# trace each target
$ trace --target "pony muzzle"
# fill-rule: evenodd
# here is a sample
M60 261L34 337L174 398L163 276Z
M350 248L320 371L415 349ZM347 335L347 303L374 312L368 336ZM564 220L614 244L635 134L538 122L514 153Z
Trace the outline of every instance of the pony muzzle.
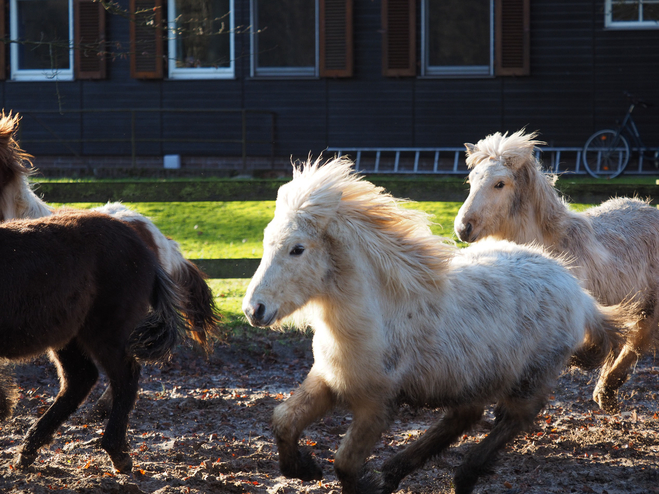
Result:
M473 231L473 226L471 222L467 222L465 223L461 223L460 225L456 225L455 231L460 241L465 242L472 242L476 239L471 238Z
M268 327L275 319L277 311L267 315L267 310L265 304L258 302L247 304L246 305L243 310L250 324L256 327Z

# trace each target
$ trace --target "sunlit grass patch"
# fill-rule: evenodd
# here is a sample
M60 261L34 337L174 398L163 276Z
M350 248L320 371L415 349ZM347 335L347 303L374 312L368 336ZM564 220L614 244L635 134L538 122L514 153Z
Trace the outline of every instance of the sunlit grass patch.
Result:
M233 326L247 324L246 319L242 311L242 302L250 279L215 279L207 281L213 292L216 305L222 317L222 325L233 327Z
M147 203L125 203L126 206L150 218L161 231L178 242L185 257L193 259L240 258L261 258L262 252L263 230L274 215L274 201L239 201L235 202L169 202ZM101 206L97 203L73 203L66 206L81 208L89 208Z

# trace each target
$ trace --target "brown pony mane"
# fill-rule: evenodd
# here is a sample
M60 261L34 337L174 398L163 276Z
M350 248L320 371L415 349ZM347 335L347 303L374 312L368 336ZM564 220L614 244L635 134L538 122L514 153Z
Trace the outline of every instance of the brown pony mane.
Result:
M33 156L21 149L15 138L15 134L18 128L20 120L20 115L10 113L5 115L4 110L0 116L0 164L0 188L3 188L15 181L17 177L23 178L31 174L32 160ZM24 163L29 163L29 169Z
M388 287L410 293L439 284L443 273L448 269L448 263L454 256L457 247L446 243L446 239L431 234L429 215L422 211L400 207L410 201L398 199L354 172L352 161L344 156L321 163L320 158L314 162L309 161L294 169L293 180L281 187L277 201L276 216L294 216L298 219L309 222L319 230L334 218L338 219L335 224L341 234L350 235L361 244L366 246L366 251L385 279Z

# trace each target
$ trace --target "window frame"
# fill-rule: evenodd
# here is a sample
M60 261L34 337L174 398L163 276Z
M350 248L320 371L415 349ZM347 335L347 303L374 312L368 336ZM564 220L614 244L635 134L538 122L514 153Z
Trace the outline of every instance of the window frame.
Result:
M639 0L639 20L635 21L614 21L612 18L612 4L613 0L605 0L604 13L604 25L605 29L618 30L628 30L651 29L659 29L659 21L649 21L641 20L644 0ZM659 2L652 2L655 3L659 3Z
M258 28L257 24L258 14L258 0L250 0L250 24L252 28L250 31L250 77L255 78L310 79L316 79L320 77L320 11L319 0L314 0L315 16L315 48L314 52L315 64L313 67L258 67L257 63L258 43Z
M428 61L429 53L428 45L429 41L428 16L428 0L422 0L421 3L421 64L420 77L429 78L487 78L495 76L495 0L489 0L490 5L489 12L490 17L489 54L489 65L459 66L430 66Z
M67 0L68 7L69 35L69 68L51 71L47 71L43 69L19 69L19 63L20 59L19 54L18 29L18 8L17 4L18 0L9 0L10 34L10 80L17 81L50 82L69 81L74 81L74 9L73 0Z
M235 8L234 4L235 0L229 0L229 11L230 47L229 51L230 61L229 67L180 68L176 66L176 44L175 27L176 11L175 6L176 0L167 0L167 23L168 29L167 38L168 78L174 80L228 79L235 79Z

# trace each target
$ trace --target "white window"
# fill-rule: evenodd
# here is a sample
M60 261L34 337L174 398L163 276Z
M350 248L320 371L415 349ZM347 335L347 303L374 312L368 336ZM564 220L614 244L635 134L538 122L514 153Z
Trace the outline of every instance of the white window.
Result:
M73 0L10 0L10 37L12 41L10 50L11 68L11 80L40 81L73 80Z
M494 43L493 32L493 0L422 0L422 76L468 77L493 76Z
M608 28L625 29L659 29L659 0L605 0L605 25Z
M168 0L168 65L169 77L173 79L193 79L234 78L234 21L233 8L234 0Z
M251 24L252 28L251 41L252 52L251 57L251 76L256 77L260 76L277 77L318 77L319 48L318 39L318 0L251 0Z

